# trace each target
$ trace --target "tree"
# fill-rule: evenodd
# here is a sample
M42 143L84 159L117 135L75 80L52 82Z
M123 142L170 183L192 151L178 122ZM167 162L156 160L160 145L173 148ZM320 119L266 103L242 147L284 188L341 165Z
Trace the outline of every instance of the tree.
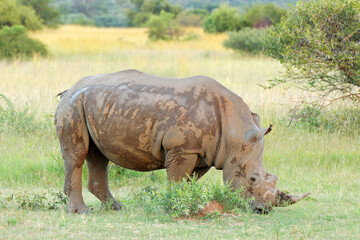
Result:
M26 33L26 28L20 25L11 26L11 27L7 26L3 27L0 31L0 59L4 58L9 59L22 57L23 58L27 58L31 57L36 54L43 56L47 56L47 50L44 44L43 44L37 40L29 38Z
M128 24L128 26L144 26L148 20L149 20L152 15L160 15L161 12L171 13L172 14L176 17L182 10L182 9L179 5L175 5L171 4L166 0L131 0L131 2L134 6L134 8L130 9L127 10Z
M205 32L212 33L219 33L227 31L237 31L241 29L242 27L247 26L247 25L240 16L236 8L230 7L226 4L222 5L213 11L210 15L205 18L203 26Z
M279 78L270 81L270 87L284 83L290 83L308 91L316 92L322 101L318 102L312 102L321 106L326 106L338 100L345 99L349 99L360 103L360 23L359 19L360 13L360 1L356 0L313 0L304 2L301 1L291 8L287 15L283 17L279 24L272 26L266 35L265 41L266 53L271 56L279 60L286 67L286 72Z
M22 5L10 0L1 0L0 3L0 28L4 27L5 26L9 26L9 27L17 25L21 25L25 26L28 30L38 30L42 28L42 24L40 20L36 15L33 9Z
M192 11L185 11L181 13L177 16L177 19L176 19L179 24L183 26L192 26L201 27L203 24L203 16L201 15L196 14L191 12Z
M127 24L126 8L127 10L130 6L130 0L57 0L59 9L61 13L61 18L60 22L64 24L69 24L92 25L104 27L125 27Z
M225 40L223 44L226 48L230 48L236 51L249 53L254 55L263 52L265 31L264 29L260 29L250 28L246 27L237 32L228 32L229 39Z
M29 38L27 34L27 30L37 30L42 28L42 24L40 20L36 15L34 10L30 7L24 6L14 1L8 0L0 0L0 59L27 58L31 57L36 54L42 56L47 56L47 51L46 46L37 40Z
M256 4L249 8L245 14L245 19L247 20L251 27L256 27L260 25L260 27L263 22L263 27L265 27L269 26L273 23L278 23L281 19L281 17L285 15L287 11L286 9L278 7L271 3L263 5L264 4Z
M34 10L37 16L41 19L44 24L50 27L56 27L56 26L59 22L60 13L59 10L53 7L53 1L51 0L19 0L20 3L25 6L32 7Z
M178 40L182 33L180 26L175 22L174 18L174 14L165 12L164 11L157 15L152 15L147 23L148 28L149 27L148 31L148 35L151 40L171 40L175 39Z

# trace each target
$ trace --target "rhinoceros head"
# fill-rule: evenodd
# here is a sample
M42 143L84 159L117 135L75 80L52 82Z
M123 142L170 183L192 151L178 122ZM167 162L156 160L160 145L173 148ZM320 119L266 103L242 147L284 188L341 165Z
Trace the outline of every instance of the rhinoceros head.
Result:
M261 212L266 212L270 211L272 206L285 206L296 203L306 197L309 193L298 195L290 195L281 191L276 189L276 185L278 180L278 176L266 172L263 163L264 136L270 132L272 127L271 124L269 128L257 128L246 133L243 139L234 140L231 153L224 165L224 181L230 183L234 189L244 188L244 196L247 198L254 198L252 204L255 210Z

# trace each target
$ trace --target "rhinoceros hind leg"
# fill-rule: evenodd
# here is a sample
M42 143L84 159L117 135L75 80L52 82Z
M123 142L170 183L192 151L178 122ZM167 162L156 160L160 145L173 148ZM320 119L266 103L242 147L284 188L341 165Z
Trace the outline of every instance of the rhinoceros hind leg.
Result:
M65 174L64 193L68 196L69 200L67 211L70 213L85 213L89 212L89 208L85 204L82 195L82 172L83 164L85 160L85 154L75 154L69 148L63 152L63 155L65 167ZM78 153L81 151L77 152Z
M70 181L65 181L64 191L69 198L69 202L67 210L67 212L72 213L86 213L90 212L90 210L85 204L82 195L82 185L81 181L82 173L82 166L78 167L75 167L72 172L71 176ZM66 175L66 179L68 178Z
M88 152L89 142L89 136L83 112L81 98L75 100L70 107L65 105L58 109L56 115L56 128L61 148L62 156L64 160L65 170L65 175L64 192L69 198L69 202L67 211L73 213L82 213L89 212L89 208L85 204L82 195L82 167Z
M105 206L109 206L111 203L111 209L116 210L120 210L121 206L115 199L111 193L108 186L108 173L107 168L109 160L99 151L97 147L93 145L90 149L86 159L89 174L88 177L88 190L98 198Z
M174 181L176 182L180 181L184 178L188 178L192 173L195 167L198 158L198 154L186 154L186 153L173 150L169 150L166 154L165 163L165 167L167 171L167 176L169 181Z

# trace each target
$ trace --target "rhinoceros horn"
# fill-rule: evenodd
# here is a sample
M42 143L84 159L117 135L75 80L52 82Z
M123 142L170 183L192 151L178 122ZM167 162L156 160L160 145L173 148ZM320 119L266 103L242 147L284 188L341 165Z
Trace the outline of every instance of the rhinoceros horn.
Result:
M291 205L298 202L306 197L311 193L308 192L303 194L297 195L291 195L283 192L279 190L276 190L275 198L273 203L271 204L276 207L281 207Z
M297 195L292 195L288 194L276 189L274 185L272 190L268 191L264 194L264 198L267 199L271 199L271 202L272 206L278 207L290 205L296 203L301 200L303 199L311 193L308 192L303 194ZM272 130L272 125L270 124L271 125L267 128L263 128L249 132L246 136L246 140L250 143L255 142L261 139L262 138ZM270 194L270 197L265 195Z

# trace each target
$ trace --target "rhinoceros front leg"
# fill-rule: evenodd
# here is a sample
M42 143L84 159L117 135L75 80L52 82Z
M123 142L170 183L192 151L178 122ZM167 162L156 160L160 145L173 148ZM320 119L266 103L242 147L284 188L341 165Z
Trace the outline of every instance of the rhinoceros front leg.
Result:
M184 178L186 178L191 175L195 167L197 161L198 155L196 154L188 154L181 151L173 150L169 150L166 154L165 162L165 166L167 173L168 180L177 182Z
M111 193L108 186L108 173L107 168L109 160L94 146L89 151L88 155L86 158L89 175L88 176L88 190L98 198L104 205L111 204L111 209L116 210L120 210L121 206L115 199Z

